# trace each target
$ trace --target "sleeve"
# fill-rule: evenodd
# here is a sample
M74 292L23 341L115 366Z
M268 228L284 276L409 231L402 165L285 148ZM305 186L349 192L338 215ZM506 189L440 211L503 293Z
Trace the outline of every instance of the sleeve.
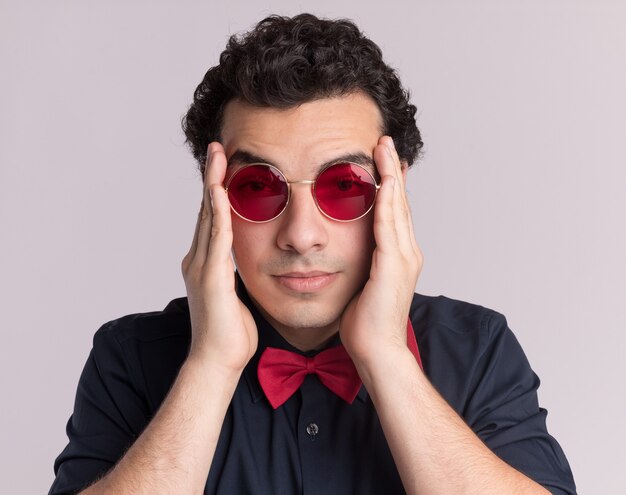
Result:
M563 451L556 440L548 433L546 423L547 411L538 405L537 390L540 384L539 378L533 371L518 341L508 326L504 316L495 312L488 316L481 330L481 338L485 338L484 350L477 363L472 383L473 392L466 406L465 419L473 430L496 455L513 467L543 486L553 494L576 494L576 488L570 467Z
M48 495L72 494L83 489L107 473L136 439L147 422L146 402L131 381L128 369L121 346L115 337L115 324L106 324L94 336L93 346L79 380L73 411L66 428L69 443L56 459L54 465L55 478Z

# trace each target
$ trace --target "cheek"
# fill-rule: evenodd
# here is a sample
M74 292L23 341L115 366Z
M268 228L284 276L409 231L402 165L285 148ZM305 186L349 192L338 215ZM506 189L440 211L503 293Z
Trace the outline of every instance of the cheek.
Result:
M247 267L254 264L254 252L250 247L254 245L249 241L248 236L238 235L234 229L233 234L233 240L232 253L236 266L239 271L246 271Z
M371 264L372 254L375 247L375 243L373 231L373 214L366 217L351 224L344 224L342 234L342 251L350 258L350 262L356 269L360 271L364 270L368 271Z
M258 265L259 260L263 258L263 253L267 251L272 238L267 228L267 224L254 224L246 221L233 214L232 219L233 239L232 254L239 271L248 271Z

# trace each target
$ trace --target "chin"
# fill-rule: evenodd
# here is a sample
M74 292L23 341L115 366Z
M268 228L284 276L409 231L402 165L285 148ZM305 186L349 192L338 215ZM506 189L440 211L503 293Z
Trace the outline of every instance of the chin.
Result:
M286 301L280 306L267 305L263 304L262 298L256 302L266 317L272 324L293 329L320 328L327 329L332 326L336 326L338 331L338 323L345 306L338 308L333 308L321 301L300 300L295 302L291 301Z
M320 314L316 312L304 310L295 314L292 312L286 315L277 315L276 320L285 326L295 329L316 328L327 328L330 326L338 326L340 314Z
M293 290L276 281L274 277L247 277L241 274L244 284L247 279L252 278L246 288L251 299L263 315L277 330L298 329L323 329L326 333L339 330L339 321L347 305L354 296L362 287L364 281L351 279L341 272L327 287L311 290L310 292Z

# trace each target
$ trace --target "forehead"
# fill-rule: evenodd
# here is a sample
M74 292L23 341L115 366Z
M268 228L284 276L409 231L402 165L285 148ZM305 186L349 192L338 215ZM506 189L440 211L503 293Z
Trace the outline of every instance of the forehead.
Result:
M382 134L382 118L379 108L372 99L360 92L345 96L319 99L288 109L281 109L252 106L239 100L233 100L225 107L221 137L227 158L249 155L257 157L262 161L273 164L288 174L309 174L320 168L323 164L348 155L372 157L373 150Z

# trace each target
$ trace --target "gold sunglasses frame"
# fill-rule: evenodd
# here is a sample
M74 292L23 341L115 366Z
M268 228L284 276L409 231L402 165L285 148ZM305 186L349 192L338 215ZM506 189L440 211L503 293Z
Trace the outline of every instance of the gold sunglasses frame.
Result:
M281 170L273 165L261 162L248 164L238 169L229 177L225 186L225 190L227 194L231 181L240 171L253 166L264 166L275 170L279 176L283 178L287 185L287 200L283 208L277 215L270 219L266 220L251 220L243 216L235 210L230 201L230 197L228 197L231 210L238 216L244 220L253 223L266 223L275 220L286 210L291 198L291 184L311 184L311 192L317 208L324 216L331 220L344 223L355 221L360 219L367 215L372 209L375 203L378 191L381 186L375 178L373 174L360 164L347 161L340 161L342 162L333 163L321 169L314 180L305 180L289 181ZM345 220L336 219L327 214L320 206L315 193L317 180L325 171L334 166L347 164L357 166L370 176L375 186L375 192L373 202L366 211L361 215L353 219Z

